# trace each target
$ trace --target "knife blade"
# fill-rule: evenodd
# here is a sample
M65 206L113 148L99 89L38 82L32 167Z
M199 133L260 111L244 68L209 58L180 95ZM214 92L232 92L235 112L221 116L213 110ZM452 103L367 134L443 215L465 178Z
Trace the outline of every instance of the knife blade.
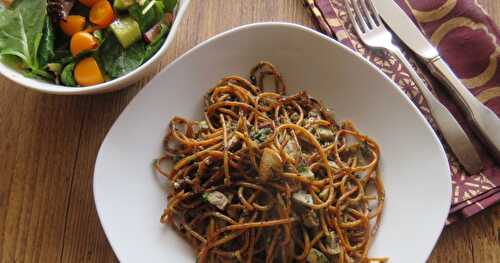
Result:
M377 1L372 1L383 20L386 22L391 29L411 50L422 58L427 60L431 60L439 55L437 50L429 42L407 15L393 0L375 0Z
M440 56L436 48L435 49L404 11L392 0L378 0L372 1L376 9L384 21L401 40L415 53L423 60L433 75L445 85L467 117L467 119L472 125L475 132L491 153L496 162L500 164L500 120L494 112L479 101L463 84L456 76L447 64Z
M383 20L385 21L392 30L411 50L424 59L430 60L440 55L437 51L425 37L418 28L403 10L392 0L375 0L377 1L372 1Z

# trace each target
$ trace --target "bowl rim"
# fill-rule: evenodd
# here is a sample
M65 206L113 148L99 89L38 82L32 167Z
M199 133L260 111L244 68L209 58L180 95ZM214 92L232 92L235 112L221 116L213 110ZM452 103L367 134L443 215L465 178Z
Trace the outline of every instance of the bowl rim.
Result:
M343 45L339 42L315 30L299 24L287 22L267 21L251 23L232 28L217 34L201 42L177 58L164 68L153 79L159 76L163 71L167 71L177 63L204 46L216 40L237 32L255 28L274 26L278 26L290 28L307 32L329 41L335 46L359 58L382 75L387 80L397 87L399 86L377 67L372 63L360 54ZM137 97L134 97L123 111L117 118L105 136L98 151L94 168L92 187L94 202L99 220L106 237L117 258L121 261L125 259L117 251L116 244L110 240L109 230L105 226L103 219L104 217L102 208L97 198L96 193L97 169L97 165L102 158L101 154L103 153L102 149L106 146L106 142L110 134L118 121L124 113L126 109ZM396 89L414 110L417 115L416 117L421 119L425 124L425 128L431 132L432 138L439 147L439 153L441 161L446 162L445 168L447 173L443 174L449 182L447 189L443 189L449 197L447 207L450 207L452 199L451 169L447 163L447 157L442 143L439 138L426 119L417 107L405 93L400 88ZM430 247L429 251L422 252L426 260L429 258L441 235L446 223L447 217L445 217L440 228L435 234L437 235Z
M181 21L188 7L191 0L180 0L177 8L178 8L175 20L165 41L160 49L148 60L137 68L125 75L101 84L85 87L71 87L62 85L58 85L27 77L12 67L0 62L0 74L12 81L26 88L40 92L58 95L85 95L110 92L125 88L132 80L140 78L152 66L164 56L175 36Z

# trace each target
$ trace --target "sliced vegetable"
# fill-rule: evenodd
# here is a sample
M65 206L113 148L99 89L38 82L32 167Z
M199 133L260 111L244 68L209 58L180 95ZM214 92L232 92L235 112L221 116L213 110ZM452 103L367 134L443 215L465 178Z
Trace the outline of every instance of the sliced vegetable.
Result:
M148 44L152 43L161 33L162 29L165 26L161 23L158 23L155 25L144 34L144 41Z
M320 127L317 131L318 136L321 141L330 141L334 140L335 136L334 132L333 131L329 129L324 127Z
M98 43L96 39L94 38L92 34L85 32L82 31L77 33L72 36L70 44L70 49L73 56L76 56L81 53L81 52L95 49L98 47Z
M82 86L87 86L96 85L104 82L104 79L96 60L92 57L88 57L80 61L76 66L74 72L74 77L77 83Z
M133 0L114 0L114 2L113 7L118 10L125 10L131 6L137 1Z
M127 48L141 38L141 32L138 23L133 19L129 17L121 18L115 21L111 25L111 29L122 46L122 47Z
M214 191L212 192L203 194L203 198L208 202L213 205L217 207L218 209L223 210L229 202L229 199L222 193L218 191Z
M55 77L54 80L55 83L58 84L60 83L60 77L62 70L62 65L59 63L50 63L46 65L49 72L51 72L54 76Z
M77 86L77 84L73 75L73 72L75 67L75 63L71 63L67 65L66 65L63 70L61 76L61 81L64 85L73 87Z
M50 63L46 65L49 70L50 71L56 74L60 74L62 70L62 65L59 63Z
M90 9L89 19L92 23L97 25L101 27L106 27L110 25L113 21L115 17L113 9L110 3L106 0L100 0L92 6L91 11Z
M325 235L325 242L327 250L332 254L340 254L341 252L341 248L339 242L339 240L336 235L334 231L331 231Z
M310 209L305 213L303 213L301 217L302 217L303 222L306 227L311 228L318 227L319 225L319 219L315 211L311 209Z
M141 32L145 32L149 30L154 25L162 20L165 14L165 7L161 1L156 0L149 0L145 2L144 6L137 4L132 5L129 9L128 8L130 16L138 22L141 30ZM145 9L152 2L156 2L153 6L144 13L143 12Z
M323 200L326 201L329 195L329 188L326 188L324 189L320 192L318 196Z
M143 8L142 13L144 15L158 2L156 1L152 1L150 2ZM159 3L163 4L160 2L159 2Z
M292 196L293 200L294 200L299 203L303 204L307 204L310 205L314 204L313 197L309 194L302 190L301 190L297 192L295 192Z
M165 41L166 38L169 31L169 27L165 25L162 24L162 28L160 34L155 38L153 40L149 45L147 45L143 60L143 62L147 61L147 60L155 55L162 46Z
M308 263L328 263L329 261L327 257L321 252L318 250L314 248L311 248L308 255L306 259Z
M100 0L79 0L80 3L90 8L91 7Z
M270 148L265 148L262 155L259 166L259 177L261 180L266 181L272 177L275 173L281 173L283 170L283 163L279 154Z
M99 43L102 43L104 40L104 35L103 30L101 30L97 29L99 30L94 30L92 33L93 36L97 39Z
M67 19L60 20L59 24L61 29L66 35L71 36L78 32L83 30L85 26L86 21L85 17L77 15L71 15L66 18Z
M298 168L299 175L306 178L310 180L314 180L315 176L314 174L308 166L302 165Z

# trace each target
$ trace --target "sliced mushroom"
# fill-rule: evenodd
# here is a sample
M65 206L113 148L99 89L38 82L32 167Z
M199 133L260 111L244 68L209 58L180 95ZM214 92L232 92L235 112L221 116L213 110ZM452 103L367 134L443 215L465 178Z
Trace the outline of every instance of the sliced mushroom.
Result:
M326 201L329 195L329 188L326 188L320 192L318 196L320 196L318 197L324 201Z
M299 148L296 142L289 137L289 141L287 143L284 148L285 153L289 156L295 160L296 160L300 157L300 153Z
M208 130L209 128L208 123L205 121L200 121L198 124L199 129L204 130Z
M303 165L298 168L299 174L301 176L306 178L310 180L314 180L315 176L314 174L308 166Z
M329 261L328 259L323 253L316 249L315 248L311 248L309 253L306 259L308 263L328 263Z
M327 248L329 253L336 255L336 254L340 254L341 250L339 240L336 235L334 231L332 231L328 233L325 238L326 244L325 244Z
M322 109L322 112L326 120L332 123L333 125L336 121L335 120L335 113L331 110L327 108L323 108L325 109Z
M321 127L317 129L317 133L320 140L323 141L330 141L334 140L335 136L334 132L333 131L329 129L324 127Z
M328 161L328 165L332 168L333 168L333 171L336 172L340 171L340 167L338 166L336 162L332 161Z
M314 204L313 197L309 194L302 190L299 191L294 193L292 197L295 201L300 203L301 204L311 205Z
M315 211L309 209L306 213L302 214L302 219L305 226L309 228L314 228L319 226L319 219Z
M270 148L265 148L262 155L259 166L259 171L260 179L264 181L266 181L270 178L276 173L278 173L278 174L283 172L283 163L281 158L278 153L273 150Z
M203 194L203 198L208 202L216 207L221 210L225 210L224 209L229 202L229 199L222 193L218 191L214 191L212 192Z

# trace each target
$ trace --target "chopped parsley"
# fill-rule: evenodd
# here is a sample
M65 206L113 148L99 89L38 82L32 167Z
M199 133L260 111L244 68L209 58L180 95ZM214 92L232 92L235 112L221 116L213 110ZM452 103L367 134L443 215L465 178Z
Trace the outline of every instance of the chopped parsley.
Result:
M272 129L270 128L264 128L255 132L252 136L253 140L255 140L259 142L259 143L263 143L272 132Z
M298 168L298 172L301 173L303 173L307 171L308 169L308 167L306 165L302 164L300 164Z
M365 140L360 144L360 148L362 156L366 159L368 159L372 157L371 154L371 152L367 141Z

